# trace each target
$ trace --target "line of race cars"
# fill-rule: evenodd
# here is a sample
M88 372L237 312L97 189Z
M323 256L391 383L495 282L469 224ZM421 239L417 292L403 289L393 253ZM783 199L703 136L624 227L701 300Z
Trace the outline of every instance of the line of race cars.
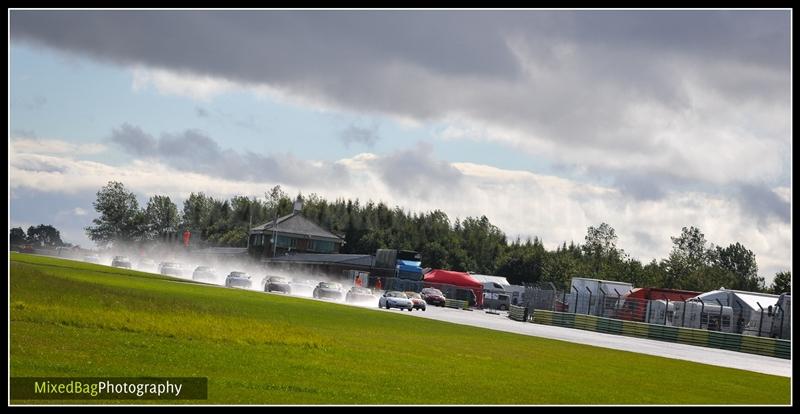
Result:
M446 299L440 290L433 288L425 288L419 293L415 292L387 291L382 294L378 294L369 288L360 286L352 286L347 292L341 283L330 281L318 281L307 279L300 279L294 280L281 276L268 275L261 280L261 287L264 292L280 292L285 294L310 295L317 299L329 299L339 301L343 300L349 303L369 302L378 299L378 307L388 309L394 308L411 311L415 309L425 311L428 304L436 306L444 306ZM231 271L225 278L224 287L253 289L251 276L246 272L242 271ZM220 279L215 268L208 266L197 266L192 273L192 280L215 283ZM157 269L158 274L181 277L185 277L183 265L176 262L166 261L158 264ZM111 266L132 269L131 260L125 256L114 256ZM149 259L141 259L137 265L137 269L150 271L156 268L155 262ZM84 256L84 261L96 263L100 263L100 258L96 255Z

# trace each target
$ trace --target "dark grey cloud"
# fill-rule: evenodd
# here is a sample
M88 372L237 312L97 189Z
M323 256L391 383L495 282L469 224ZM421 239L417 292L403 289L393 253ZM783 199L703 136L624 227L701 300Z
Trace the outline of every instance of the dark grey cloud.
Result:
M339 133L339 139L348 147L352 144L361 144L372 149L380 138L377 125L373 125L369 127L359 127L355 125L351 125Z
M448 163L433 157L431 144L419 143L415 148L398 151L372 161L372 165L379 171L383 180L395 191L401 194L418 198L424 198L434 195L451 194L458 191L459 187L463 185L463 174L457 169Z
M701 193L712 194L720 192L721 188L701 181L695 181L670 173L655 173L651 171L630 171L626 174L610 169L592 169L592 174L596 176L612 177L611 186L617 189L625 196L630 197L638 201L657 201L667 197L670 193L695 191Z
M738 186L739 203L748 214L758 219L761 224L771 218L776 218L785 223L791 223L791 205L768 187L763 185L747 184L742 184Z
M638 200L658 200L664 197L666 193L665 185L662 180L648 175L632 174L615 177L614 183L616 187L626 195L630 196Z
M125 123L118 128L113 129L109 140L121 146L124 151L136 156L152 156L157 153L158 145L158 141L153 137L145 132L139 127Z
M349 176L345 167L334 163L314 163L297 158L290 154L279 154L263 155L247 151L243 153L221 147L214 139L197 130L187 130L175 133L163 133L157 139L140 128L126 123L112 131L110 141L119 145L121 149L133 156L155 159L173 168L183 171L199 173L214 177L255 182L262 181L276 181L290 185L299 185L318 183L325 183L330 186L346 185L349 181Z
M364 63L396 59L427 65L439 71L459 73L506 73L514 68L513 59L503 48L503 38L485 35L485 16L475 13L456 12L452 13L387 12L207 11L103 11L61 12L12 11L11 28L13 37L31 39L64 49L88 53L120 62L188 69L235 79L260 82L314 76L330 71L333 78L351 70L365 72ZM319 71L319 64L324 62L327 70ZM497 30L497 20L490 31Z
M198 117L203 118L207 118L210 116L209 112L205 109L199 106L195 108L195 112Z
M755 61L788 68L789 11L622 11L604 12L582 11L262 11L44 11L16 10L10 12L11 35L15 38L31 39L60 48L88 53L122 62L148 63L155 66L188 69L241 80L264 82L298 76L319 76L323 71L342 76L341 69L357 69L350 77L357 77L383 61L410 62L437 72L505 77L519 72L517 62L506 46L506 35L512 34L557 40L565 39L615 47L666 50L744 61ZM322 72L316 64L328 64ZM547 57L548 49L542 49L543 57Z
M126 65L135 64L220 77L247 84L267 84L287 92L363 113L396 115L421 120L439 120L450 115L521 132L522 140L540 140L560 148L550 153L564 161L587 164L608 156L618 157L617 174L631 174L630 158L663 157L667 162L651 163L650 178L669 181L677 168L696 181L752 182L752 177L739 177L742 155L718 162L725 169L711 179L703 170L703 161L682 151L696 139L735 145L748 138L748 146L757 146L754 139L785 142L789 130L774 130L775 119L789 118L790 10L620 11L120 11L10 11L11 37ZM658 198L662 190L639 179L622 183L643 197ZM680 125L670 139L658 135L667 126L658 124L664 113ZM745 134L711 135L724 127ZM727 108L747 108L747 119ZM536 153L536 142L525 147Z

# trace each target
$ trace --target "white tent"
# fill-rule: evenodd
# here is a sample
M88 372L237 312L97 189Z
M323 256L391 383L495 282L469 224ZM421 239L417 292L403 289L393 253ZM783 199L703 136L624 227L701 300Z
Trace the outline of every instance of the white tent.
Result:
M707 304L718 305L718 300L723 306L732 307L734 315L734 332L750 335L770 335L772 320L772 315L776 310L779 295L726 289L724 287L719 289L701 294L695 297Z
M505 292L511 295L511 303L516 305L522 301L522 297L525 291L525 287L510 284L505 277L489 275L476 274L470 273L471 276L478 281L483 284L484 292Z
M724 287L717 290L707 292L696 296L705 302L711 302L715 304L717 299L721 302L723 306L730 306L734 308L745 308L754 311L760 311L761 308L766 309L770 306L775 306L779 298L779 295L725 289Z
M485 289L504 290L506 286L510 286L510 284L505 277L488 275L477 274L469 273L472 277L483 284Z

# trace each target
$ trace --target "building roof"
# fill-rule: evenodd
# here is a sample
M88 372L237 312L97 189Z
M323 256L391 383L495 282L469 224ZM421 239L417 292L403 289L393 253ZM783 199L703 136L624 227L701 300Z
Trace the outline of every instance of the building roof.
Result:
M247 248L227 247L213 247L209 248L199 249L191 251L191 254L203 254L226 255L242 255L247 254Z
M779 295L775 295L762 293L732 290L723 289L706 292L696 297L703 300L710 300L719 299L726 306L732 306L732 301L736 300L739 304L747 306L754 310L759 310L759 305L765 309L769 306L775 306L779 298Z
M477 274L469 273L472 277L482 283L490 282L499 284L505 286L510 286L510 284L505 277L488 275Z
M324 229L310 220L304 217L300 213L296 212L291 214L281 217L276 220L277 224L273 230L274 223L272 220L261 225L254 227L249 231L252 233L268 233L274 231L284 234L299 236L305 236L312 238L338 242L342 243L345 240L333 233Z
M332 264L353 265L364 266L368 267L373 265L374 256L370 255L350 254L324 254L305 253L301 254L294 254L265 259L265 261L274 262L296 263L315 264Z
M622 281L608 280L590 278L580 277L574 277L570 280L575 281L575 280L586 281L595 281L600 283L609 284L620 284L629 285L633 286L630 283Z

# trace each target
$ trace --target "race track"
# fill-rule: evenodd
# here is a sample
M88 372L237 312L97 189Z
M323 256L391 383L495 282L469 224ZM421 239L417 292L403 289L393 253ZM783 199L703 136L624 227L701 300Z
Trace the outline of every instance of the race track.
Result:
M719 349L695 346L654 340L607 334L575 329L515 321L508 318L506 312L499 312L499 315L489 314L484 311L468 311L448 308L428 307L426 312L417 311L409 312L393 309L389 310L379 309L386 312L401 312L410 316L420 317L496 330L615 349L726 367L746 370L780 376L791 377L791 361L783 359Z

